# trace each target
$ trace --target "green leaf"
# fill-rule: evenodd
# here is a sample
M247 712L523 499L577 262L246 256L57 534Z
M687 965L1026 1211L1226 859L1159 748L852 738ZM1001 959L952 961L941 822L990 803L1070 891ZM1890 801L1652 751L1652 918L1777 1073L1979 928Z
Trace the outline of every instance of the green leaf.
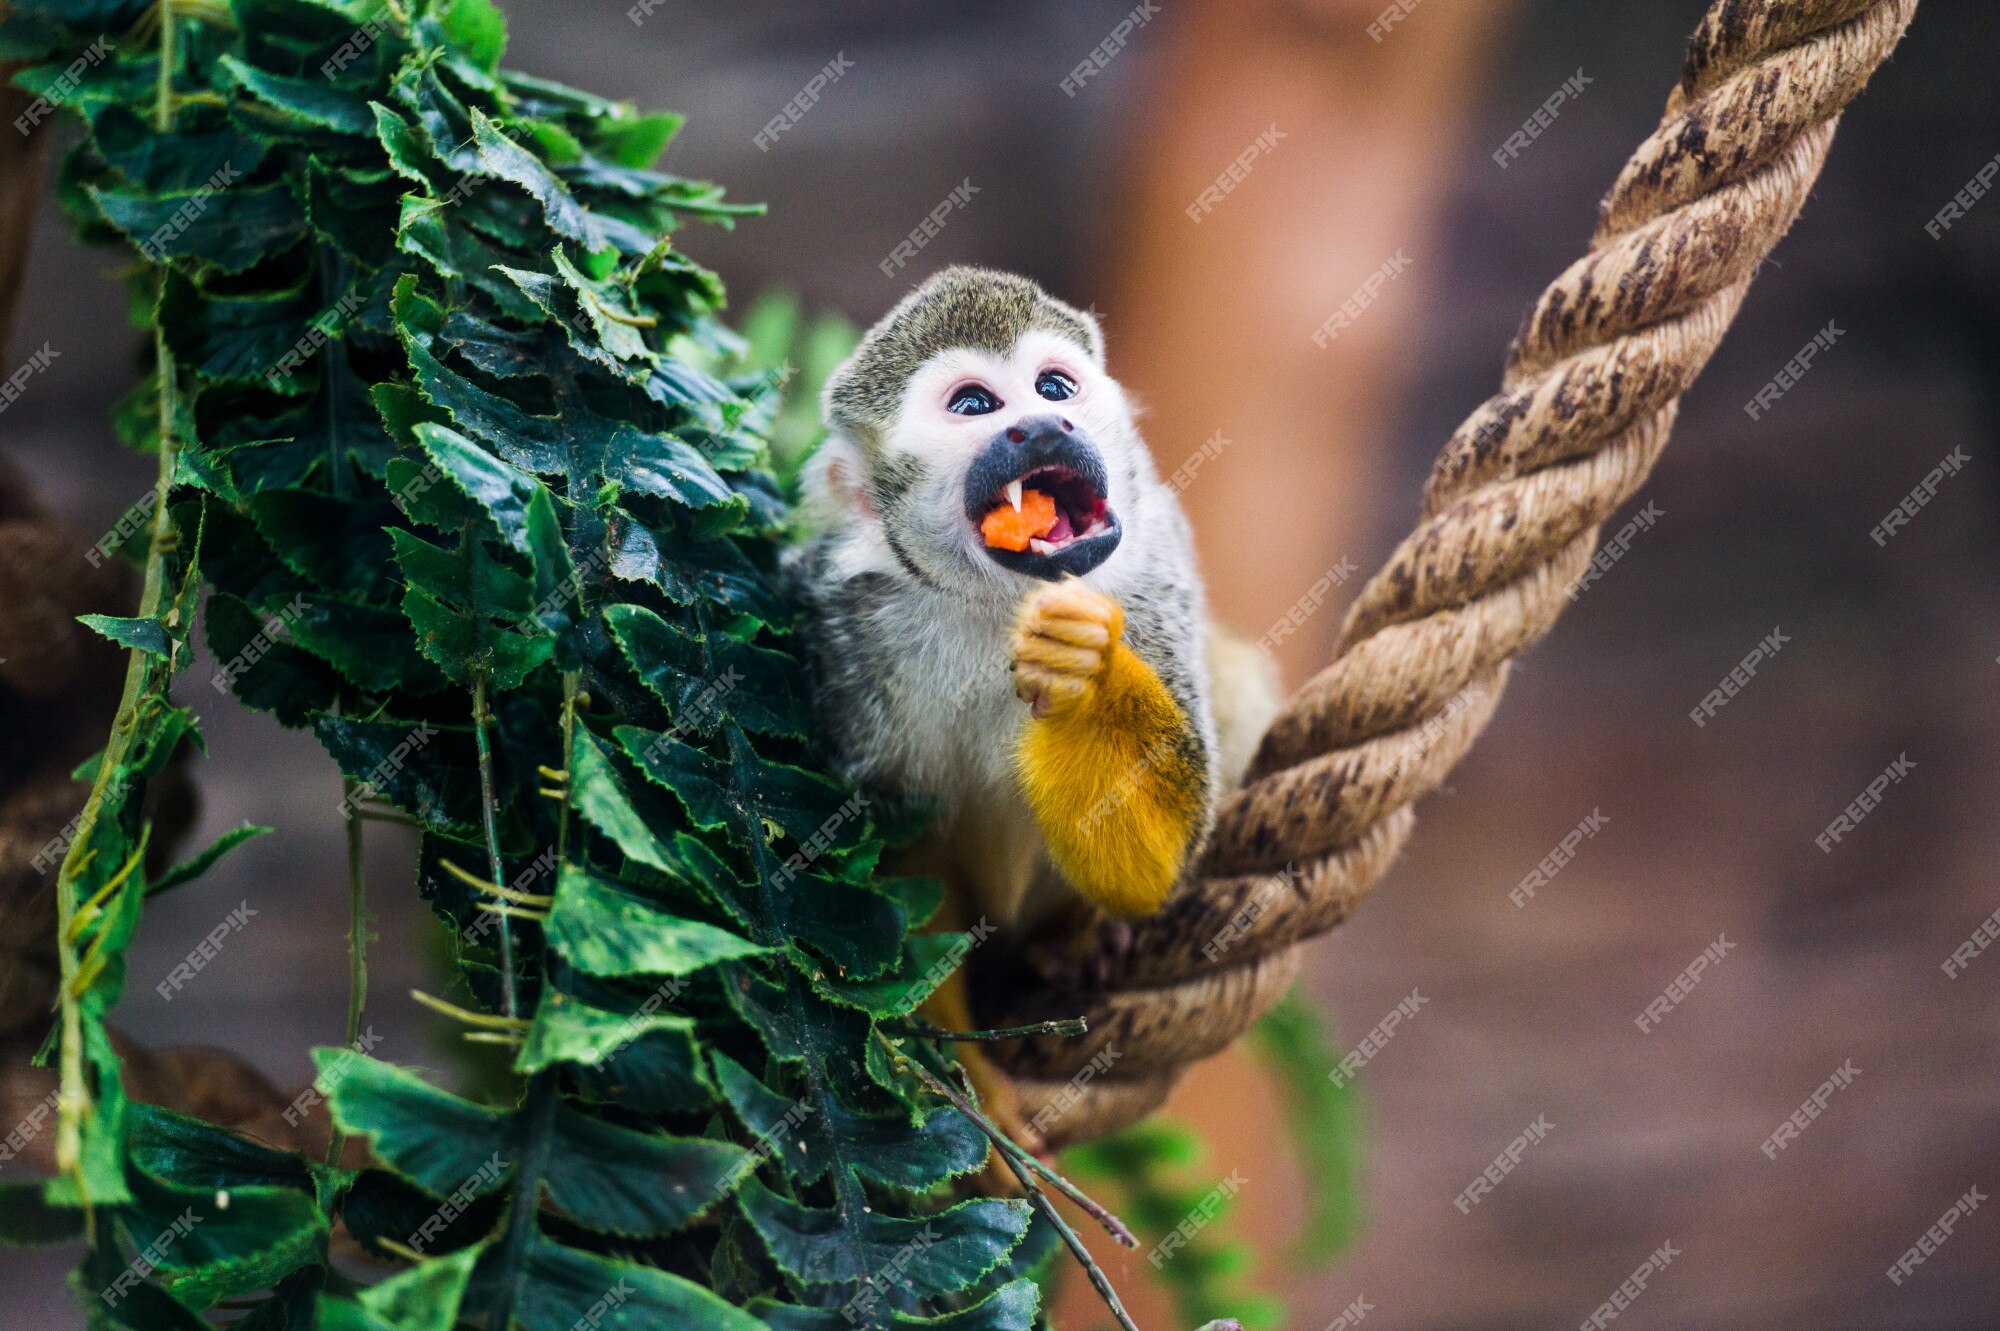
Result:
M194 191L153 195L91 187L87 192L105 219L143 249L177 259L198 261L227 273L239 273L298 242L306 233L306 217L283 183L258 186L231 183L226 175L235 169L226 163L209 182Z
M913 1127L906 1111L863 1113L846 1106L837 1094L829 1093L816 1104L791 1101L771 1091L735 1061L718 1052L713 1059L720 1088L751 1133L774 1141L784 1149L772 1152L796 1184L816 1184L850 1155L856 1170L876 1183L919 1193L951 1179L977 1171L986 1163L990 1144L977 1127L954 1108L935 1109Z
M798 1291L851 1290L874 1281L891 1281L921 1300L935 1298L968 1288L1002 1261L1027 1231L1030 1210L1027 1202L983 1198L965 1201L934 1213L906 1218L876 1213L851 1218L784 1200L753 1177L737 1192L739 1204L770 1255Z
M671 113L626 114L598 127L595 148L597 152L620 165L632 168L647 168L655 162L684 123L685 116Z
M481 507L509 546L525 554L527 550L527 504L539 487L536 482L490 454L459 433L432 423L417 423L413 431L424 451L461 493Z
M515 1067L527 1075L561 1063L597 1065L616 1051L644 1037L665 1032L681 1038L684 1047L692 1052L694 1023L691 1017L655 1011L619 1012L597 1006L554 989L545 991Z
M271 833L274 829L264 826L246 824L225 832L201 852L173 866L147 885L147 896L156 896L197 878L237 846L256 837Z
M600 1257L538 1239L530 1245L526 1265L527 1279L514 1313L524 1331L570 1331L578 1326L612 1328L622 1331L648 1331L652 1328L699 1328L703 1331L766 1331L760 1322L685 1278L656 1269Z
M313 719L313 731L346 776L424 823L469 829L479 823L479 796L472 736L467 731L436 726L427 722L365 721L323 715Z
M165 658L171 653L170 641L163 625L157 619L147 618L116 617L99 614L85 614L77 617L79 621L109 640L131 649L142 651Z
M486 1247L473 1245L442 1257L431 1259L360 1292L352 1304L323 1294L319 1302L319 1331L454 1331L468 1280Z
M560 235L585 244L592 251L606 249L610 243L598 219L591 217L554 173L532 154L501 131L491 118L475 108L471 116L477 158L482 174L517 185L541 203L548 226Z
M702 1063L696 1031L691 1021L686 1027L663 1026L608 1054L601 1062L590 1065L570 1065L569 1072L579 1095L588 1100L616 1104L638 1112L658 1114L693 1114L709 1109L719 1100L718 1092Z
M312 1055L319 1070L318 1087L329 1099L334 1120L346 1132L368 1136L374 1155L434 1196L485 1194L510 1176L516 1163L506 1115L435 1088L407 1070L340 1048L315 1048Z
M554 907L545 926L549 942L570 962L586 972L604 976L653 975L684 976L720 962L766 953L766 949L728 931L700 921L677 917L608 879L575 864L564 864L559 871Z
M385 500L336 499L307 490L282 489L256 494L245 505L260 534L285 565L325 590L347 597L366 599L388 594L395 582L392 539L384 528L396 524L397 510Z
M219 62L236 86L281 115L282 120L295 129L327 129L350 135L373 136L375 119L366 103L320 78L292 78L266 71L226 53Z
M671 720L702 735L712 734L725 710L746 729L756 733L802 737L808 720L807 687L799 663L789 654L747 644L725 634L705 634L671 625L656 612L634 605L607 606L605 621L637 674L667 707Z
M601 740L587 730L580 730L576 737L569 786L570 801L578 814L614 841L628 857L647 866L667 872L672 866L665 850L633 806Z
M505 19L491 0L453 0L443 12L443 27L448 38L480 68L491 74L496 74L505 49L507 37Z
M204 621L210 649L221 664L209 682L232 691L247 706L260 711L273 711L286 726L306 725L312 713L332 707L340 685L336 671L290 642L275 639L265 631L269 620L239 598L219 590L210 595Z
M920 1317L871 1304L867 1325L887 1331L1035 1331L1041 1293L1032 1279L1017 1279L1006 1284L971 1307L934 1317ZM850 1319L842 1309L800 1307L759 1299L748 1306L771 1331L852 1331L863 1322Z
M825 849L850 849L862 843L866 827L866 799L852 794L828 777L794 766L759 758L738 731L729 731L733 761L725 762L670 736L626 725L615 732L626 752L648 776L680 798L691 819L702 828L731 827L745 845L768 841L767 824L803 844L821 836Z
M568 1218L593 1230L629 1237L662 1235L678 1231L726 1195L745 1174L749 1153L732 1143L640 1133L565 1107L557 1111L545 1183L552 1204Z
M841 976L868 977L880 975L901 958L908 917L898 902L869 888L808 871L790 874L788 864L766 873L754 888L739 884L735 873L708 847L693 837L677 837L674 850L686 873L758 937L773 940L790 940L827 959Z
M183 1175L170 1182L136 1167L128 1174L134 1203L118 1212L117 1223L135 1250L161 1253L151 1275L176 1299L196 1307L219 1299L270 1286L303 1261L324 1250L329 1223L309 1189L249 1184L204 1185Z

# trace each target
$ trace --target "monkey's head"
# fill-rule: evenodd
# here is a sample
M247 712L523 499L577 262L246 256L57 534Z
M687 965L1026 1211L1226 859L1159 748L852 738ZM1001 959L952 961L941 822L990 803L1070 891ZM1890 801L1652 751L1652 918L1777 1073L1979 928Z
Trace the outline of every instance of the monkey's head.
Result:
M1144 502L1158 483L1123 390L1105 370L1101 331L1091 316L1051 297L1028 278L956 266L935 275L892 308L827 383L823 404L831 436L815 462L810 485L832 521L877 525L889 552L907 572L935 586L1020 593L1019 577L1053 580L1096 570L1121 549L1145 545L1155 504Z

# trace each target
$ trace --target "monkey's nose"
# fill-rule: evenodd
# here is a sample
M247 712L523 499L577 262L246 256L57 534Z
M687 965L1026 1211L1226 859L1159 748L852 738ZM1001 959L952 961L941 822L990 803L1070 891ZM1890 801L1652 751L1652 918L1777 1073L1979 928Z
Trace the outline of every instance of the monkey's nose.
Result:
M1074 426L1068 419L1050 414L1025 417L1003 432L1003 437L1010 443L1017 445L1029 445L1033 448L1047 448L1070 443L1062 439L1063 434L1074 434Z

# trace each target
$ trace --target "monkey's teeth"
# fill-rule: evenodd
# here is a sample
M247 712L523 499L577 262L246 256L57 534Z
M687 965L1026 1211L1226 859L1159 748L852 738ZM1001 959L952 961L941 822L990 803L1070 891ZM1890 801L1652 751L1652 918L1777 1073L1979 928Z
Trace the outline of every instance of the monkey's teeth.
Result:
M1018 513L1022 510L1023 498L1023 481L1018 478L1009 482L1005 489L1006 496L1014 511Z
M1030 538L1029 545L1031 552L1040 555L1047 555L1056 553L1058 547L1040 538Z

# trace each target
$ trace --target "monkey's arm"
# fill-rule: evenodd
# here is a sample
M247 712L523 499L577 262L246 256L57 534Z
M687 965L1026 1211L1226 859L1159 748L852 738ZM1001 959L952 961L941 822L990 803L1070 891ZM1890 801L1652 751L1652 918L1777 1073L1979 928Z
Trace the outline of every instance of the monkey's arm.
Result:
M1157 674L1123 642L1124 613L1115 601L1073 580L1045 589L1024 603L1013 643L1015 689L1032 705L1017 745L1016 760L1024 795L1039 824L1057 868L1078 891L1106 910L1122 916L1150 915L1163 905L1203 828L1209 804L1209 776L1201 736Z

